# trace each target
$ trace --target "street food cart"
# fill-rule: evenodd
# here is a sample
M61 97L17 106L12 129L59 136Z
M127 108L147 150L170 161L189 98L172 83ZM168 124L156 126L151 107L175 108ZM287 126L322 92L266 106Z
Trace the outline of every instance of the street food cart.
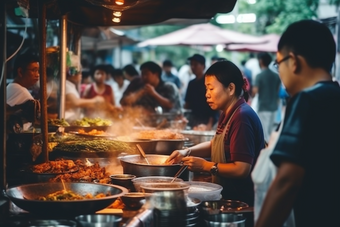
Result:
M6 15L19 15L19 17L38 18L38 35L40 46L39 50L40 60L40 100L41 104L40 133L34 132L40 136L40 146L42 151L37 161L42 165L54 160L53 154L49 152L51 143L50 138L54 136L49 129L47 110L47 97L46 86L47 82L46 69L48 63L46 57L46 20L59 20L60 34L59 58L60 62L60 77L59 106L58 112L60 120L64 115L65 95L64 89L66 69L66 55L67 49L80 54L79 45L75 45L79 42L79 34L71 33L67 25L82 27L93 26L116 26L140 26L161 23L171 23L171 21L200 20L208 20L217 13L226 13L231 11L235 4L236 0L221 1L217 0L208 1L202 0L176 0L172 1L154 0L118 0L114 1L104 0L6 0L0 2L1 19L0 44L1 52L1 73L0 88L2 96L1 106L6 110L6 65L8 57L6 53ZM54 209L54 214L58 213L57 209L67 211L75 215L97 211L97 209L81 210L85 207L105 206L117 199L117 197L125 193L126 189L117 186L107 186L111 182L105 182L106 184L82 182L82 187L93 193L102 190L112 194L100 199L91 199L81 205L71 201L68 205L57 208L52 203L45 207L33 199L27 198L17 200L17 204L21 204L32 212L33 215L17 213L13 215L12 211L17 208L8 198L9 194L13 200L17 194L27 190L37 191L37 188L27 188L26 182L20 180L32 179L29 175L25 175L25 169L17 175L13 175L12 171L17 171L16 167L20 165L20 155L13 158L9 152L16 152L8 149L7 142L8 137L6 129L6 111L0 113L3 120L1 132L0 179L0 224L10 220L40 219L45 218L34 211L37 207L42 211L46 209ZM148 150L151 146L169 147L173 149L184 148L186 140L181 137L171 141L158 139L145 144L144 148ZM113 135L104 135L100 144L109 147L120 146L119 150L124 149L132 155L139 151L130 149L136 145L127 140L123 144L114 140L104 140ZM130 211L126 209L123 214L125 222L136 215L141 220L148 220L138 211ZM98 144L91 145L89 137L94 135L86 135L75 144L69 144L69 146L79 146L81 142L88 142L87 146L97 146ZM108 162L110 154L104 151L101 155L99 165L104 165ZM88 159L81 159L83 168L87 170L94 164ZM5 193L10 181L17 186L9 192ZM24 177L17 181L9 180L8 176L18 176ZM69 131L77 132L71 135L76 138L79 133L78 128ZM64 212L59 212L64 214L63 218L75 220L71 217ZM74 190L78 190L77 186L70 184ZM105 179L105 169L103 175L100 180ZM49 187L44 184L37 187ZM129 222L136 224L136 219ZM146 141L139 140L140 145ZM45 180L35 178L33 181ZM24 155L30 154L28 149ZM100 171L102 171L101 166L97 166ZM76 171L80 172L79 165ZM176 167L171 173L176 172ZM12 158L9 163L8 157ZM195 213L188 213L194 216ZM95 126L93 129L99 130ZM77 148L72 147L73 151ZM86 130L85 134L90 132ZM67 154L71 156L75 154ZM70 211L78 211L73 213Z

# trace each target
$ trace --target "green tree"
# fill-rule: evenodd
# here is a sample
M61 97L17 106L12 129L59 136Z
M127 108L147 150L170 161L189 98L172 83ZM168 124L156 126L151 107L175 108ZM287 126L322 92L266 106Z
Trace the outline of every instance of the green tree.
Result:
M257 16L257 27L260 33L274 33L281 34L285 29L288 25L296 21L304 19L313 19L317 18L317 9L319 5L319 0L284 0L286 1L278 0L273 0L269 1L263 0L258 0L254 6ZM334 3L336 2L340 2L340 0L330 0Z

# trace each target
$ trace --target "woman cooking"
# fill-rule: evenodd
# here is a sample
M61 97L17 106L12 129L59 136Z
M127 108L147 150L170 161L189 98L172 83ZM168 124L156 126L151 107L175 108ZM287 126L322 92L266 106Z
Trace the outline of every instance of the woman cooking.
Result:
M247 92L247 83L238 67L230 61L222 61L214 64L205 72L206 99L210 107L214 110L221 110L216 133L214 137L211 141L201 143L184 150L175 150L166 161L172 163L182 162L188 166L189 171L206 172L212 173L212 182L217 183L223 186L222 197L225 199L237 200L248 203L251 207L254 202L254 192L253 185L250 174L261 149L265 147L262 126L257 115L247 103L249 95ZM191 151L191 156L186 157L189 151ZM211 159L209 162L206 158Z

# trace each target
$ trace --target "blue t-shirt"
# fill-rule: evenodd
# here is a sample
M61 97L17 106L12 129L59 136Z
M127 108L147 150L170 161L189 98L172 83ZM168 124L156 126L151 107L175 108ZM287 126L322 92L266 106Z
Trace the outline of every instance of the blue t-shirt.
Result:
M335 82L330 81L328 82L321 82L310 88L306 89L292 97L287 104L283 129L271 157L275 165L280 166L281 161L292 162L304 168L305 174L302 185L294 205L294 211L297 226L340 226L340 220L338 217L340 213L340 174L339 166L340 156L340 91L339 84Z

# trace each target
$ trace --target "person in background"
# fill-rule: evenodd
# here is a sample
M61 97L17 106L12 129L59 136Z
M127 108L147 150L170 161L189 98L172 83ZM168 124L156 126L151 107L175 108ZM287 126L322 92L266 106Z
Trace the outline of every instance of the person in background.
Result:
M219 57L217 55L213 55L215 56L212 56L210 60L211 60L210 65L211 65L219 61Z
M83 96L84 92L85 91L87 86L93 82L93 81L90 71L82 71L82 76L80 88L80 95Z
M241 68L240 66L241 71L246 78L247 78L249 86L249 91L251 94L252 90L253 83L252 78L252 73L250 69L249 69L245 66L246 62L246 60L242 60L241 63Z
M190 61L190 66L192 71L195 76L195 78L189 82L186 94L184 108L186 109L190 109L191 111L188 121L188 125L192 128L198 130L211 130L218 118L219 112L216 110L211 109L211 108L207 102L205 94L206 92L206 88L204 83L205 61L205 57L199 54L195 54L187 59Z
M130 83L124 92L123 95L123 97L125 93L130 93L133 91L134 91L144 85L141 77L133 64L129 64L123 67L123 72L125 77Z
M340 174L338 166L340 158L340 146L338 133L340 122L340 88L338 83L332 80L331 70L334 64L336 53L336 44L333 35L327 26L317 21L311 20L302 20L290 24L281 37L278 43L278 50L276 56L276 66L285 88L290 96L286 108L283 127L281 133L270 157L277 168L277 173L266 194L259 217L255 224L256 227L281 227L293 208L295 219L296 227L315 226L340 226L339 212L340 194Z
M130 83L130 81L126 79L125 79L124 75L123 70L119 69L115 69L112 73L112 77L114 81L114 83L112 83L112 88L114 93L115 101L115 105L120 107L120 101L122 97L124 92L127 88Z
M71 123L76 120L78 120L84 117L83 110L89 108L93 108L91 109L97 108L101 105L104 104L105 100L102 96L97 96L93 98L89 99L81 98L80 93L78 88L82 78L82 74L79 67L71 66L73 67L68 67L66 75L65 94L65 120Z
M213 110L218 110L222 111L218 122L218 126L214 138L210 141L201 143L187 149L174 151L168 158L167 163L177 163L181 162L188 167L189 171L200 172L207 172L212 174L212 182L223 186L222 195L223 199L237 200L253 205L254 195L253 185L250 174L259 154L260 150L264 148L264 138L261 123L257 115L251 107L246 103L249 95L246 89L246 81L238 67L230 61L221 61L214 64L206 71L205 75L206 97L206 101ZM190 156L186 155L191 151Z
M188 64L184 64L184 65L180 67L178 74L178 76L181 82L181 87L179 91L180 93L182 103L184 103L187 89L188 84L191 80L195 78L195 76L192 72L190 67Z
M105 114L114 110L115 108L115 104L114 93L111 86L107 84L106 85L107 73L107 67L108 66L100 64L102 65L96 65L91 71L91 75L94 81L93 83L88 85L85 90L82 96L82 98L89 99L91 99L98 96L102 96L105 100L105 104L100 108L87 108L86 111L86 116L91 117L97 117L104 113Z
M266 142L268 142L271 134L274 128L275 118L278 110L279 104L279 92L281 84L281 81L278 75L268 68L268 67L272 60L272 57L267 53L259 53L258 56L259 63L262 71L257 75L254 83L252 89L253 96L258 95L258 108L257 112L262 124L264 132L264 137Z
M39 100L35 99L32 95L29 90L38 82L40 78L39 69L39 58L37 55L29 53L25 53L16 57L13 68L14 78L13 82L9 83L6 88L6 99L7 105L6 112L9 118L12 115L16 114L18 117L20 127L21 128L17 130L26 130L36 121L40 114L40 104Z
M106 70L107 74L105 83L111 86L112 88L113 86L113 85L115 82L113 78L113 73L115 69L112 64L106 64L105 67L106 65Z
M172 63L170 60L166 60L164 61L163 62L163 67L162 80L165 82L169 81L170 82L174 83L177 87L179 90L181 86L181 83L178 77L172 73L173 64Z
M141 86L130 92L124 92L121 102L122 106L141 106L145 108L149 112L154 113L157 106L161 106L164 112L175 112L180 111L181 107L180 103L180 99L178 90L175 84L171 82L166 82L162 81L161 77L162 69L159 65L154 62L149 61L142 64L140 68L142 75L142 79L143 83Z

